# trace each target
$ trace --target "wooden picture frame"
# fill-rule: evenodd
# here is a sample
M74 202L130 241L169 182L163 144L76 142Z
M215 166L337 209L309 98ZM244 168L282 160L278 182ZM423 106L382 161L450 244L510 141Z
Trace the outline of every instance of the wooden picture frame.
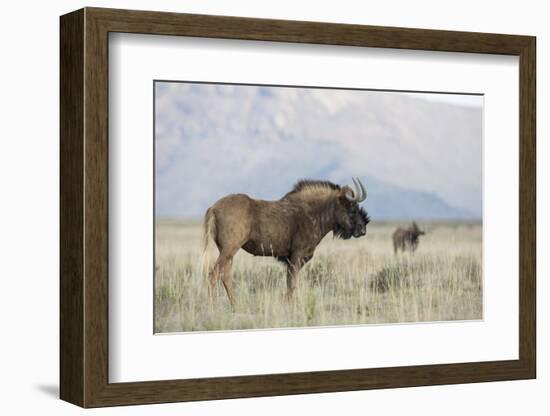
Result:
M92 407L328 392L536 378L536 273L536 238L535 59L535 37L525 36L412 29L340 24L336 24L92 8L86 8L62 16L60 20L60 85L60 136L61 143L60 194L60 395L62 399L83 407ZM122 383L109 383L108 374L108 171L108 36L110 32L305 43L490 54L514 55L519 57L520 76L519 85L520 154L519 219L519 360L514 360L297 373Z

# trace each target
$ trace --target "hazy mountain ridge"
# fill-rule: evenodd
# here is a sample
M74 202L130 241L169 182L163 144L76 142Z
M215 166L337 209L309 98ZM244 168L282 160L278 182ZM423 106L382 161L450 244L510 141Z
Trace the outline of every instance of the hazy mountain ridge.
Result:
M180 217L198 217L218 198L229 193L243 192L262 199L279 199L299 178L308 177L332 180L339 183L349 183L352 175L361 177L370 191L366 206L374 218L479 218L481 214L481 144L482 115L480 109L435 103L396 93L362 92L351 94L337 90L237 87L169 83L157 84L156 103L156 211L159 216Z

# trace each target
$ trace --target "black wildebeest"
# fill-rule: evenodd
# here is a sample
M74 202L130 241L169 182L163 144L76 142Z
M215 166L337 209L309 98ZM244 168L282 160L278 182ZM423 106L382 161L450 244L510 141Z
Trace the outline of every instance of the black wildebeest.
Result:
M317 246L326 234L332 231L335 237L344 239L357 238L365 235L369 217L359 204L366 199L367 193L362 183L354 178L355 190L348 186L340 186L328 181L302 180L296 183L293 189L277 201L256 200L244 194L234 194L221 198L207 210L204 220L204 241L205 251L213 241L219 250L219 256L208 274L209 280L209 298L212 303L219 278L223 283L231 305L234 306L235 302L232 284L231 269L233 257L240 248L255 256L271 256L285 263L287 267L287 298L290 299L296 286L298 272L312 257Z
M396 254L400 248L404 253L408 248L411 252L415 251L419 243L419 236L425 234L425 232L419 229L418 225L413 221L411 226L406 229L400 227L396 229L392 236L393 242L394 253Z

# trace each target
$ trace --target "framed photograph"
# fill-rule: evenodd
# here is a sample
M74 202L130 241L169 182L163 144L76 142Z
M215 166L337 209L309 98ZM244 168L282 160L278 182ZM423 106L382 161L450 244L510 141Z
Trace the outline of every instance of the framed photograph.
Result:
M535 37L92 8L85 8L60 17L61 121L60 397L83 407L92 407L526 379L536 377L535 288L536 217L535 140Z

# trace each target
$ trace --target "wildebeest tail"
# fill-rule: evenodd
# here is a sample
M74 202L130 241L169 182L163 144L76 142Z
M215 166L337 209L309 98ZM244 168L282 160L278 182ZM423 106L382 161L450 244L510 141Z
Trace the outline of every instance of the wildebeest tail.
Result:
M216 230L216 224L214 212L209 208L206 212L203 222L203 251L206 251L209 247L214 241Z
M203 247L201 259L201 273L203 274L208 273L211 267L211 262L213 257L215 244L216 230L216 219L213 210L209 208L206 213L204 217L203 226Z

